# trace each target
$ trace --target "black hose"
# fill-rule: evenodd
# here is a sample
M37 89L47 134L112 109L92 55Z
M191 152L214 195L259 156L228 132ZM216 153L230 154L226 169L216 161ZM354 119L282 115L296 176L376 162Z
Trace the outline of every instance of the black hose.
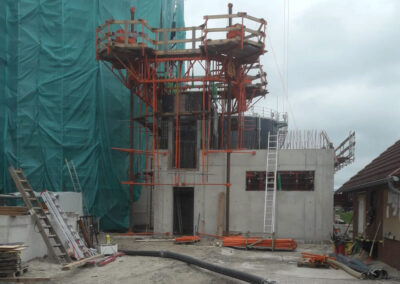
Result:
M275 281L270 281L266 280L261 277L244 272L223 267L206 262L186 255L175 253L168 251L142 251L122 250L121 252L131 256L147 256L158 257L169 258L182 261L190 264L195 265L208 270L228 276L234 278L250 283L271 284L275 284Z

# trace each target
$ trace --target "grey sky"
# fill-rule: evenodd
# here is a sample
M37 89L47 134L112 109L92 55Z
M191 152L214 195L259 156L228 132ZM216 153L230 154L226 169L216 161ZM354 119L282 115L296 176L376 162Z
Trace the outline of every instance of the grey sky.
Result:
M263 56L262 63L268 76L270 94L260 105L276 108L278 96L279 111L289 111L289 128L308 129L325 129L336 146L352 130L356 130L356 159L355 163L343 169L335 175L335 188L337 188L393 143L400 138L400 0L290 0L288 5L290 18L289 29L288 60L288 78L289 100L292 112L288 108L287 103L283 98L282 83L268 41L266 48L269 52ZM255 0L234 0L230 1L214 0L185 0L185 17L186 25L197 25L203 22L203 14L223 14L227 12L227 3L232 1L234 12L245 10L248 14L266 19L268 23L268 30L278 63L282 70L284 59L284 0L259 1Z

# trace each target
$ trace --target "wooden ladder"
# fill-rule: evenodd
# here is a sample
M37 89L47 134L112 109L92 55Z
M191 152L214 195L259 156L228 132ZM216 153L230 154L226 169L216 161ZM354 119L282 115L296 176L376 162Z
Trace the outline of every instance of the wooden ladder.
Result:
M35 222L51 256L61 264L65 264L71 262L71 259L68 254L64 246L57 233L53 227L49 219L43 209L40 203L28 181L24 175L21 169L14 169L13 167L9 167L9 171L30 213L30 214Z

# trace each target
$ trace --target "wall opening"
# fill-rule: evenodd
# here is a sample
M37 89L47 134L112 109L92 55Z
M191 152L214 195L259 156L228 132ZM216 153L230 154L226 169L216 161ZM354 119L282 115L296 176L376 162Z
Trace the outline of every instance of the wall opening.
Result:
M185 234L193 235L194 202L194 187L174 187L173 190L174 194L173 201L174 205L173 214L174 218L173 225L173 233L176 235L187 235Z
M173 137L173 151L172 167L177 168L196 168L197 166L196 151L197 153L197 121L194 119L182 119L179 123L179 127L180 129L178 138L175 134ZM178 146L181 151L176 151L176 139L178 139ZM174 133L176 133L176 126L174 125Z
M315 171L279 171L277 174L277 190L296 191L314 191L314 181ZM266 171L246 171L246 191L265 191L266 175ZM269 174L269 180L273 173L271 171Z
M314 179L315 171L280 171L277 178L278 180L278 189L289 191L314 191Z
M265 186L266 172L264 171L247 171L246 174L246 191L265 191Z

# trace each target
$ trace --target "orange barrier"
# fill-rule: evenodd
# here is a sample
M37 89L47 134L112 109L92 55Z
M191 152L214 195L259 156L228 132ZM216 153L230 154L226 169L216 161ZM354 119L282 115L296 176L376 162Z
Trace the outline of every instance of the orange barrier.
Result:
M222 246L229 247L234 247L247 248L251 247L258 248L272 248L272 239L264 239L260 237L251 237L247 238L242 236L229 236L221 238L223 241ZM283 250L295 250L297 247L297 242L293 239L274 239L274 249Z
M175 238L175 243L181 244L182 243L192 243L200 241L200 237L196 236L181 236L183 237L179 237Z

